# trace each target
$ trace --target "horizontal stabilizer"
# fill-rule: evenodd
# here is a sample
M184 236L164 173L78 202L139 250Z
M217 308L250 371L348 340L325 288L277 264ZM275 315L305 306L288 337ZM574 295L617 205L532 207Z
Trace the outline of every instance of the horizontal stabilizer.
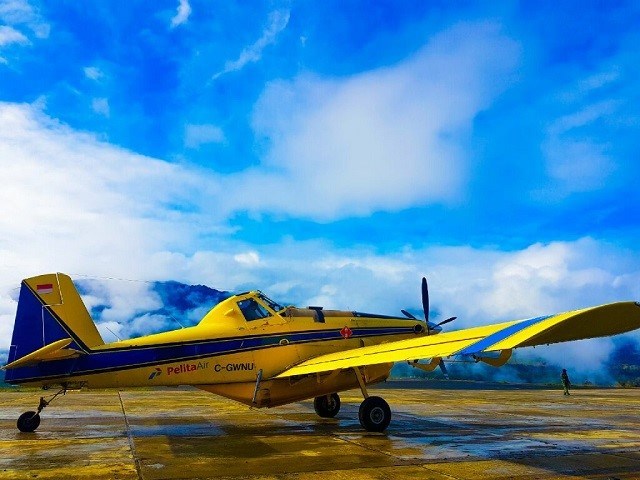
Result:
M28 366L43 362L67 359L77 357L84 353L71 348L66 348L74 341L70 338L58 340L39 349L2 367L3 370L7 370L15 368Z

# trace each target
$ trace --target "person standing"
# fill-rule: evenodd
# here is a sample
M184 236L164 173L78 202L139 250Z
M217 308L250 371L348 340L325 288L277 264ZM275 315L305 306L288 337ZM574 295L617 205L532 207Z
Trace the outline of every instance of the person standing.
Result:
M568 376L566 369L562 370L561 378L564 390L564 395L570 395L569 390L571 383Z

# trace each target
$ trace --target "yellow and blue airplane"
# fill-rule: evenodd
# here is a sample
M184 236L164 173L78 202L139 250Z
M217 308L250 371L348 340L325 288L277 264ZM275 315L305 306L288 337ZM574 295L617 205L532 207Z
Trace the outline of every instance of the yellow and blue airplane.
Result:
M59 389L49 401L42 397L37 410L23 413L17 421L19 431L32 432L39 426L41 412L54 398L70 389L190 385L256 407L271 407L313 398L316 412L320 417L334 417L340 409L339 392L359 387L364 398L359 409L359 422L368 431L383 432L391 421L391 411L385 399L367 394L367 386L386 380L395 362L404 362L424 370L443 368L443 358L460 356L498 366L504 365L515 348L620 334L640 327L640 302L621 302L551 315L442 333L442 325L451 321L454 317L437 324L429 322L429 299L426 279L422 279L422 296L425 319L421 321L404 310L405 318L351 311L324 310L320 307L297 308L278 304L259 291L246 292L226 299L209 311L196 326L110 343L104 342L69 276L57 272L29 278L22 281L5 379L7 383Z

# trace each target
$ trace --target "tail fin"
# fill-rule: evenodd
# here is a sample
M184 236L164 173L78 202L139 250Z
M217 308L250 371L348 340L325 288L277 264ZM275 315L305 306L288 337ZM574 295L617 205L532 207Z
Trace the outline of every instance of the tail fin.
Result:
M43 275L22 280L21 288L8 361L12 363L55 342L62 344L61 340L71 339L67 347L87 354L94 347L105 344L71 280L67 275L57 273ZM10 381L8 371L6 381Z

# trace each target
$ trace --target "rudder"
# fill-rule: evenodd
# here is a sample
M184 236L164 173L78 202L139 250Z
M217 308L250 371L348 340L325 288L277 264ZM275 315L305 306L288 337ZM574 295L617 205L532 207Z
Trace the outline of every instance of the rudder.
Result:
M41 275L23 280L21 287L8 361L10 363L54 342L69 338L73 340L72 348L88 353L94 347L105 344L73 283L67 275L56 273Z

